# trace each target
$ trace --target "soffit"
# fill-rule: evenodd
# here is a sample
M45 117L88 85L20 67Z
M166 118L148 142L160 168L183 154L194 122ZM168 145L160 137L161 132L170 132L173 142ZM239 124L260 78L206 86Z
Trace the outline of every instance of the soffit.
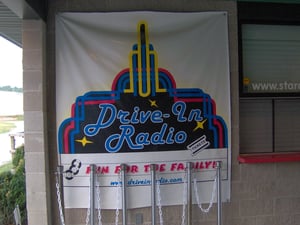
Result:
M0 1L0 35L12 42L21 47L22 45L22 31L21 33L22 27L22 19L19 17Z

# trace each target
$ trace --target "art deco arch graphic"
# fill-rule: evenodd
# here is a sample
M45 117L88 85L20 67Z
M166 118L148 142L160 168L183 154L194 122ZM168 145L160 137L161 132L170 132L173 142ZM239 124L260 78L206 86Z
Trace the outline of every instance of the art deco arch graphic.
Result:
M194 154L203 149L210 148L214 149L227 147L227 128L223 119L216 114L216 105L213 99L199 88L176 88L176 82L170 72L164 68L159 68L158 54L149 40L147 22L140 22L137 29L138 41L133 47L129 55L129 68L123 69L114 80L111 91L93 91L78 97L72 108L72 117L62 123L59 130L59 145L60 153L70 154L75 153L99 153L146 152L184 150L189 150Z

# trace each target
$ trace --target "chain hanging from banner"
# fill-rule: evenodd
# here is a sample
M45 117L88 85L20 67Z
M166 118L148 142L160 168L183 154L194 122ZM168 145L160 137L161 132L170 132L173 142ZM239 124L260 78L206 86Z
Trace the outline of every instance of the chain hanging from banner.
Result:
M159 213L159 217L160 225L163 225L163 214L162 210L161 197L160 182L158 181L156 182L157 196L157 204Z
M218 166L214 180L213 185L211 196L209 204L207 208L203 208L200 199L197 184L197 180L194 176L193 183L194 191L197 204L200 209L203 213L208 213L212 207L212 206L216 197L217 185L220 181L220 162L218 162ZM61 225L65 225L64 213L62 199L62 194L61 190L62 186L62 176L63 172L62 167L58 167L56 174L56 193L60 219ZM190 192L191 187L189 187L191 176L187 176L187 172L192 172L186 169L182 181L183 187L182 208L181 225L186 225L186 207L188 203L188 192ZM118 179L117 191L115 219L115 225L118 225L119 221L119 214L121 198L121 191L125 182L125 178L123 182L122 178L121 169L118 174ZM164 225L163 216L162 204L161 191L161 185L160 181L155 179L155 172L154 174L154 178L151 179L155 182L157 197L157 204L159 215L160 225ZM102 225L101 204L101 200L100 185L99 176L97 176L96 185L94 181L91 185L96 186L97 209L98 211L98 225ZM91 208L91 201L92 197L91 192L95 189L90 187L89 200L90 204L87 210L86 221L86 225L93 223L95 222L90 220L93 218L91 210L95 210ZM95 176L95 170L91 170L91 176ZM219 203L220 197L218 192L218 205ZM219 214L218 215L218 221L221 221ZM95 201L95 195L92 200ZM123 168L123 174L125 171ZM188 220L188 224L190 223ZM122 175L125 176L125 174ZM217 191L220 192L220 190Z
M90 212L91 208L90 210L90 204L87 209L86 216L86 218L85 223L86 221L85 225L89 225L90 216ZM88 201L89 199L89 205L90 203L90 190L89 192L89 196L88 194L89 198Z
M217 180L217 174L214 179L213 188L210 201L208 206L207 208L203 208L201 203L200 200L198 190L196 178L193 179L194 189L194 191L198 207L199 207L202 212L207 213L209 212L213 204L213 202L215 198L216 194Z
M186 197L187 191L187 187L186 176L186 172L184 176L183 187L183 197L182 214L181 219L182 217L181 225L185 225L185 216L186 212L187 196ZM163 215L162 206L161 199L162 201L161 195L160 182L159 180L156 182L157 186L157 204L159 212L160 224L161 225L163 225Z
M58 170L55 174L56 174L56 188L57 200L59 211L59 213L61 225L65 225L64 215L63 210L61 198L61 194L60 187L59 177L61 174L60 175Z
M182 220L181 221L181 225L185 225L186 208L187 202L187 191L188 187L187 176L187 170L184 174L183 183L183 195L182 210L182 217L181 215Z
M96 186L97 198L97 202L98 218L98 225L102 225L102 218L101 209L101 205L100 186L99 176L97 176Z

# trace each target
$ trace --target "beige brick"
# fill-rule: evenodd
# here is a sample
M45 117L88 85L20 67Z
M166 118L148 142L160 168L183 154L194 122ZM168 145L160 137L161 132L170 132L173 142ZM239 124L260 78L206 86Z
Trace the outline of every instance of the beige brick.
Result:
M300 197L300 183L298 179L293 178L289 180L283 177L279 177L281 178L276 181L275 197L288 197L292 196L296 197Z
M287 197L285 198L279 198L275 200L275 213L276 215L285 214L299 213L300 211L300 197Z
M33 30L23 30L22 37L23 44L23 48L33 50L39 50L42 48L41 44L43 41L43 33L39 30L35 30L35 29Z
M286 179L291 180L289 179L294 179L299 176L300 167L300 163L298 162L291 162L287 163L280 163L276 164L276 176L281 178L282 179Z
M27 198L26 200L28 206L29 204L31 212L32 211L47 211L46 194L46 192L27 192Z
M276 197L277 188L276 181L270 180L265 180L265 182L263 183L259 182L258 184L255 184L257 192L257 199L262 200L262 201L266 199L274 199L272 198Z
M268 215L272 215L274 210L273 209L273 200L269 199L263 200L264 199L260 199L258 200L241 200L240 205L240 216L249 216Z
M42 153L32 152L25 152L25 158L26 166L25 164L26 173L45 173L45 153L41 152ZM31 185L33 185L32 183Z
M243 181L255 184L258 183L265 183L265 181L269 181L278 179L278 177L276 177L275 166L274 164L241 164L241 173L242 181Z
M23 93L25 101L24 102L24 111L43 111L43 96L41 92L27 92L27 91Z
M241 199L246 199L250 200L251 199L255 199L256 193L256 188L255 184L248 182L232 182L231 188L232 194L235 198L236 199L243 200Z
M237 218L231 219L229 219L224 221L224 225L257 225L256 222L256 218L254 217L249 217L245 218L241 218L235 219Z
M23 49L23 69L24 71L29 70L35 70L42 71L43 67L43 54L41 50L29 50Z
M232 173L231 174L231 181L235 182L236 181L240 181L241 177L240 168L240 164L236 164L238 165L232 165L231 168Z
M43 85L44 60L45 62L43 47L44 23L40 20L23 20L23 65L24 103L24 117L25 139L25 159L26 181L27 207L29 225L48 225L52 224L48 216L51 211L48 207L50 202L48 192L49 188L46 181L47 178L46 173L48 161L46 157L44 127L45 121L43 105L47 105L42 100Z
M23 74L23 88L24 92L31 91L43 92L42 91L43 85L42 80L43 82L43 75L42 71L24 71Z
M275 218L272 216L260 216L256 217L256 224L259 225L274 225L275 223Z
M47 65L50 83L46 83L49 88L47 95L52 97L46 101L54 110L50 118L44 121L43 109L39 108L40 112L28 108L26 115L30 119L26 124L26 149L31 153L45 151L43 138L44 122L53 122L55 116L55 92L54 81L55 69L54 40L55 34L54 17L57 12L62 11L98 9L102 11L108 11L150 9L181 11L222 10L229 10L229 25L231 77L232 106L232 161L232 194L231 202L223 204L224 208L223 214L224 220L224 225L300 225L300 213L298 202L300 182L296 180L299 176L299 163L260 164L252 165L239 165L236 160L239 153L238 136L238 83L237 34L236 1L191 0L187 1L178 0L157 2L153 1L131 1L127 2L121 1L98 1L94 0L80 1L53 0L49 2L50 10L47 27L51 45L47 55L51 65ZM24 82L24 92L39 91L43 88L42 79L42 52L32 52L26 48L24 52L25 75L30 74ZM181 224L181 206L164 207L165 225ZM85 225L86 209L67 209L67 224L80 225ZM34 211L29 204L29 225L46 225L48 220L46 209ZM216 224L216 210L215 205L211 214L205 216L194 213L193 224L209 225ZM42 30L44 23L37 20L24 21L23 30ZM41 174L31 172L28 179L34 179L35 174L38 180L35 186L26 186L31 193L35 192L43 185L40 179ZM114 225L114 209L103 213L104 225ZM55 126L53 125L52 134L49 138L49 145L55 146L56 140ZM150 214L149 208L143 210L145 225L150 223ZM134 216L138 209L129 212L129 225L134 224ZM27 46L38 49L29 37L24 36L24 40L28 40ZM53 188L51 202L53 211L55 211L55 191ZM41 165L29 168L33 170L40 170ZM46 196L41 195L42 204L45 204ZM32 158L28 163L40 164ZM53 154L50 164L58 158ZM26 109L33 103L33 101L26 104ZM30 202L35 201L36 197L32 196ZM47 224L56 225L60 223L49 223ZM36 37L37 43L40 37ZM36 81L34 75L38 76ZM38 137L34 138L35 133Z
M44 125L43 116L43 112L39 111L24 111L24 122L25 134L28 133L32 133L43 132Z
M25 133L26 143L25 147L25 151L28 153L29 152L44 152L45 143L44 142L44 135L41 133L31 133L27 132L29 133Z
M276 221L272 224L277 225L298 225L300 221L298 220L299 221L295 221L294 222L293 217L292 215L277 215L273 218L275 218L274 221Z
M300 213L293 215L293 224L300 224Z
M41 20L23 20L22 23L22 31L26 32L27 31L37 30L39 31L43 30L45 25L43 21Z
M227 203L223 203L222 206L222 211L223 219L225 220L235 218L239 218L239 213L240 215L239 210L240 210L239 207L239 202L235 201L233 202Z
M45 192L46 190L45 174L43 173L26 173L26 182L32 185L28 185L26 191L29 193Z
M28 211L28 224L33 225L38 225L47 224L46 222L48 219L47 215L47 211L41 210L37 211Z

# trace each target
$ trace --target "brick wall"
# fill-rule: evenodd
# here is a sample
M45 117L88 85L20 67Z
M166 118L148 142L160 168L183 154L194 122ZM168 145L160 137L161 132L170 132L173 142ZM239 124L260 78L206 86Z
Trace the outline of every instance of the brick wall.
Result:
M49 210L50 192L48 183L49 177L48 168L47 137L45 122L47 118L45 109L46 99L45 95L46 91L45 86L45 25L43 21L37 20L24 20L22 25L23 59L23 79L24 101L24 118L25 140L25 156L27 207L29 224L49 224L50 218Z
M117 11L140 10L179 11L204 11L217 10L228 11L229 19L229 41L231 85L232 121L232 185L230 202L223 204L223 225L300 225L300 182L299 178L300 164L296 162L292 163L248 164L239 164L236 159L239 153L239 113L238 82L238 50L237 27L237 17L236 0L167 0L163 1L145 0L134 1L114 0L79 0L75 1L63 0L48 1L49 9L46 31L44 22L38 21L24 21L23 27L24 73L24 96L26 159L27 199L28 205L29 225L60 225L57 206L54 172L58 164L57 160L56 139L55 94L55 13L65 11ZM140 222L145 225L151 224L151 208L140 208L128 210L128 225L134 225ZM192 224L215 225L217 221L217 210L215 205L209 214L202 214L197 207L193 206ZM182 206L163 207L165 225L181 224ZM86 209L67 209L66 214L66 225L85 225ZM115 216L115 210L104 210L102 216L104 225L114 224ZM47 37L47 53L44 46L46 35Z

